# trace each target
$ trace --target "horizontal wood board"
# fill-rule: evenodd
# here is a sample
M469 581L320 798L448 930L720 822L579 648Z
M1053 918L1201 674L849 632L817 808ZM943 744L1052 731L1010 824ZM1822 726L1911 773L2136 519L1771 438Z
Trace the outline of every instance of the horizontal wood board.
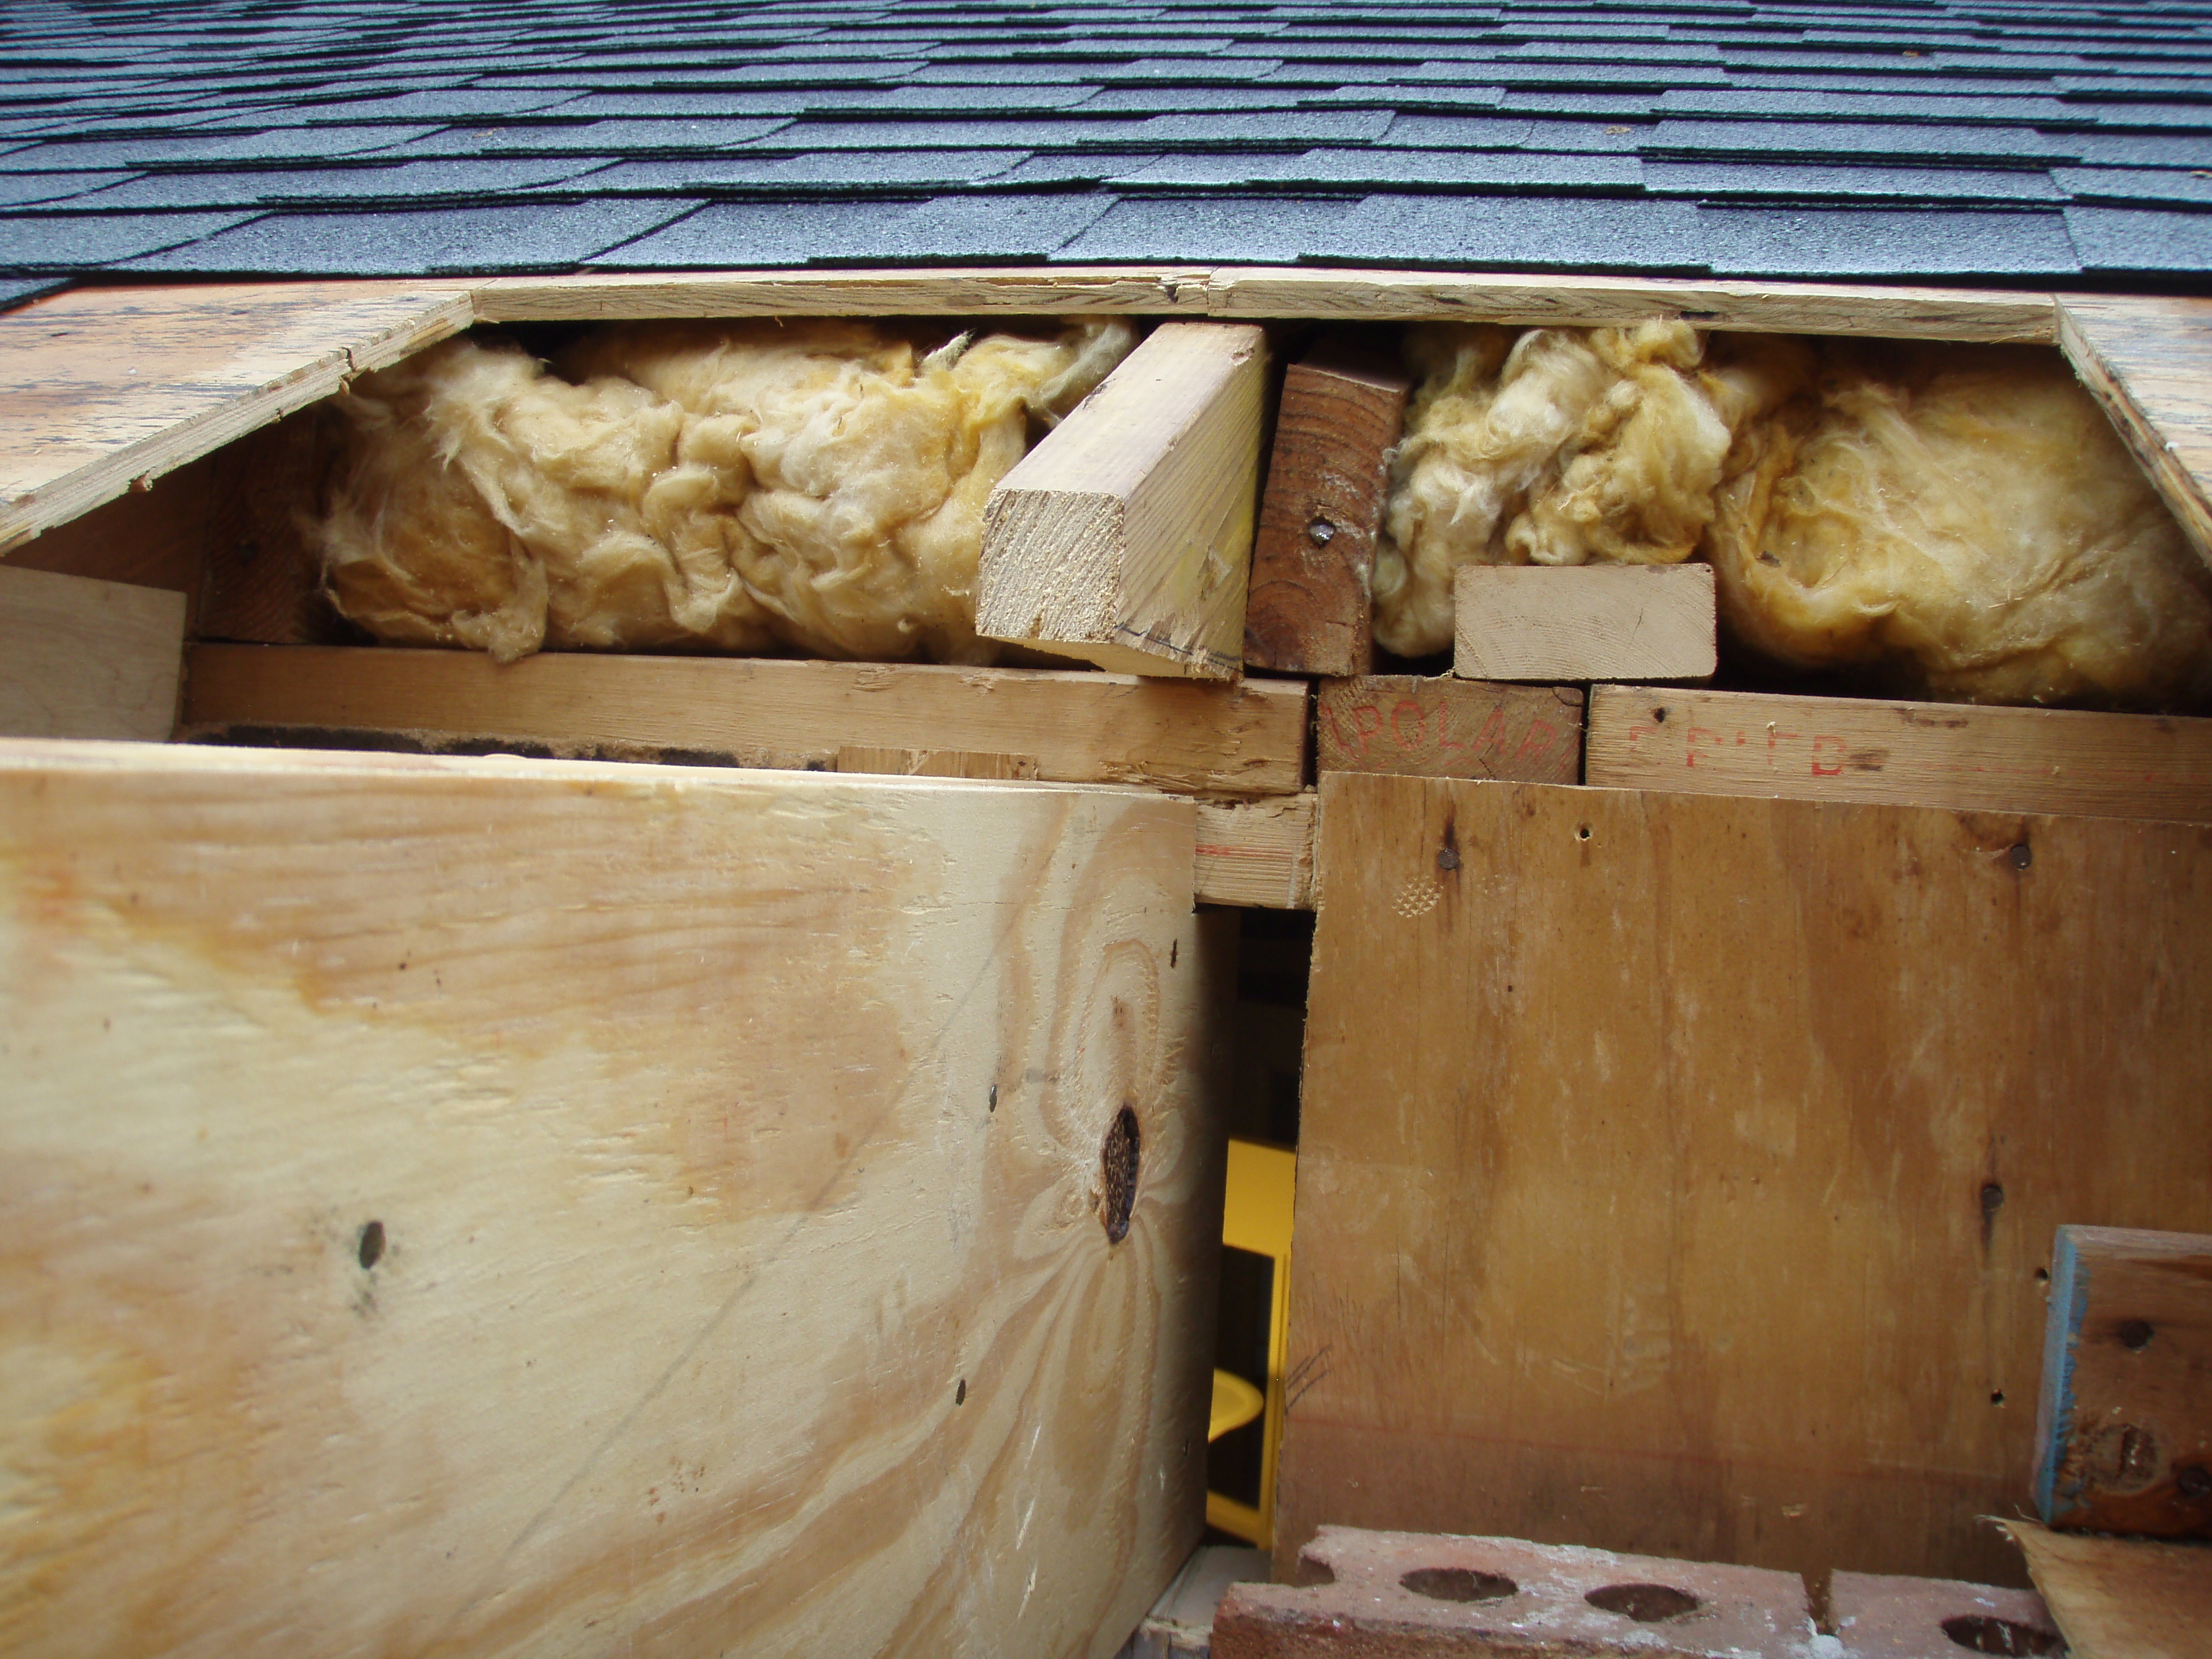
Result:
M1240 803L1200 802L1198 810L1194 894L1201 902L1269 908L1310 909L1315 906L1314 860L1316 794L1310 791Z
M2057 1236L2036 1427L2035 1502L2046 1523L2076 1530L2212 1540L2212 1236L2063 1225Z
M0 1649L16 1655L1111 1653L1187 1554L1200 1528L1223 1129L1203 1025L1224 956L1189 904L1193 806L1141 793L485 760L254 755L158 746L2 744L0 764L0 1455L11 1479L0 1580ZM1102 1148L1124 1109L1141 1137L1127 1237L1109 1239Z
M2063 1636L2070 1659L2204 1659L2212 1627L2212 1547L2049 1532L2030 1522L2014 1520L2004 1524L2025 1555L2034 1583Z
M184 722L188 727L307 728L336 732L444 734L524 741L580 752L622 744L756 766L829 769L845 748L1008 755L1033 761L1046 781L1139 784L1183 791L1254 795L1294 793L1303 782L1307 691L1302 682L1253 680L1219 686L1073 671L1029 671L797 660L543 653L504 667L477 653L392 648L198 645L189 652Z
M1440 677L1391 675L1322 682L1316 699L1317 767L1322 769L1562 783L1581 781L1583 693L1578 687L1511 684Z
M1832 1568L2016 1583L2020 1564L1976 1518L2027 1499L2051 1237L2061 1220L2196 1231L2212 1217L2212 1166L2177 1152L2212 1139L2212 830L2190 826L1335 774L1322 779L1319 917L1307 1035L1291 1298L1291 1401L1277 1530L1279 1574L1320 1523L1496 1534L1817 1572Z
M186 597L173 591L0 566L0 734L15 737L164 740L172 734L178 708L186 612Z
M468 326L476 314L466 288L411 281L72 289L0 315L0 552L337 390L350 376L377 368Z
M2212 720L1601 684L1592 689L1585 778L1591 785L1683 792L2212 822Z
M2212 562L2212 299L2069 295L2057 307L2058 342L2084 384L2106 408L2121 435L2202 556Z

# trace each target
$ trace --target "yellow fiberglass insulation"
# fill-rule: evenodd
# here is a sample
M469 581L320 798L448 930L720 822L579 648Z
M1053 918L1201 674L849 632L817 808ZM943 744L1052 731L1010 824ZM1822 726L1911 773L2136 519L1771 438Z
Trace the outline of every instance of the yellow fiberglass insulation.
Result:
M1425 328L1411 332L1407 357L1421 377L1395 468L1376 577L1376 637L1404 656L1444 650L1452 640L1451 574L1464 563L1712 561L1730 637L1754 651L1796 667L1863 669L1893 690L1954 700L2179 708L2212 699L2212 578L2092 399L2055 351L2028 348L1825 344L1765 336L1700 336L1686 325L1654 322L1623 329Z
M1074 324L1049 337L927 335L860 321L625 325L599 331L545 366L513 344L457 338L356 383L343 404L350 438L316 532L328 592L342 613L384 640L477 647L505 662L544 647L797 649L844 658L985 662L994 648L974 633L974 593L985 499L1041 428L1071 410L1134 343L1128 324L1117 319Z

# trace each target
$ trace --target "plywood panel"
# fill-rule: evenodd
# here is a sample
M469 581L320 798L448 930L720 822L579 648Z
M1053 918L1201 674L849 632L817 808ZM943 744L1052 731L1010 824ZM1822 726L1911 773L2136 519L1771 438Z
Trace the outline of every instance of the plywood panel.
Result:
M2084 384L2106 408L2118 430L2199 551L2212 561L2212 299L2115 295L2070 295L2058 307L2058 341Z
M1293 1553L1320 1522L1501 1534L1803 1571L1846 1569L2016 1583L2020 1564L1975 1517L2027 1501L2050 1242L2060 1220L2198 1231L2212 1221L2212 1164L2187 1153L2212 1141L2212 833L2195 827L1327 773L1322 783L1319 919L1308 1032L1291 1302L1291 1398L1277 1547Z
M178 707L186 605L183 593L40 571L0 568L0 735L165 740L173 730Z
M569 747L637 745L765 766L830 768L845 747L1018 756L1047 781L1127 783L1254 796L1296 791L1302 781L1307 690L1303 682L1253 680L1218 686L1095 673L770 659L544 653L502 667L479 653L368 647L198 646L189 654L185 721L190 726L283 727L488 737Z
M2056 1533L2025 1521L2010 1521L2005 1526L2026 1554L2034 1583L2063 1632L2073 1659L2203 1659L2212 1630L2212 1547Z
M4 550L334 392L349 377L380 367L470 325L474 313L465 288L430 283L362 282L71 289L0 315L0 550Z
M1222 1145L1200 1018L1219 959L1190 906L1194 806L1137 792L495 760L275 756L156 746L12 744L0 757L0 1468L7 1471L0 1649L14 1655L1111 1654L1182 1559L1200 1529ZM1109 1159L1125 1111L1137 1139L1127 1233L1109 1236Z

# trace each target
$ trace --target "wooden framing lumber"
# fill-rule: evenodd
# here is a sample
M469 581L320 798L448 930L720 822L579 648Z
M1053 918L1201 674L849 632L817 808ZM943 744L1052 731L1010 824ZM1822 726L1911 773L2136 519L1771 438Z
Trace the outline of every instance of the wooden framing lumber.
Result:
M988 500L977 589L977 631L984 636L1090 660L1115 672L1227 678L1239 673L1267 391L1265 333L1248 325L1163 323L1073 412L1006 473Z
M1599 325L1680 319L1708 328L2049 344L2055 339L2054 298L2046 293L1766 282L1339 268L1141 265L1116 267L750 270L498 277L473 284L478 316L496 322L787 315L1115 313L1352 322L1469 320L1527 325Z
M2212 299L2068 295L2057 306L2057 341L2084 384L2104 406L2124 441L2201 555L2212 562Z
M1316 796L1311 792L1239 803L1201 802L1198 809L1195 896L1201 902L1268 908L1312 909L1316 902L1313 857Z
M17 737L167 739L175 724L187 602L182 593L0 565L0 733Z
M519 741L584 756L603 749L659 750L752 766L830 769L847 748L1024 757L1045 781L1143 784L1174 790L1247 796L1292 793L1302 786L1307 690L1302 682L1250 680L1230 686L1139 679L1079 671L1024 671L797 660L544 653L503 668L479 653L393 648L198 645L188 654L184 720L186 728L285 727L339 732L416 733Z
M1325 773L1321 782L1317 928L1306 1031L1277 1577L1319 1522L1514 1536L1800 1571L1853 1570L2017 1584L2019 1561L1978 1519L2026 1499L2054 1227L2084 1214L2131 1226L2212 1231L2212 1162L2176 1151L2212 1144L2212 1024L2189 1013L2212 998L2212 838L2191 824Z
M1717 622L1713 571L1702 562L1674 565L1466 566L1455 574L1455 631L1454 673L1468 678L1504 681L1692 680L1710 678L1717 665Z
M2071 1225L2057 1228L2037 1423L2034 1488L2038 1511L2052 1527L2177 1538L2212 1538L2212 1237Z
M10 1655L605 1652L1111 1654L1198 1540L1225 1129L1202 1015L1226 988L1217 927L1190 908L1193 805L1140 792L580 764L19 743L0 744L0 1449L11 1478L0 1608Z
M1583 693L1578 687L1523 685L1439 677L1397 675L1323 682L1316 709L1318 769L1569 784L1581 781Z
M1285 374L1253 558L1243 654L1249 667L1340 678L1366 674L1372 670L1372 569L1387 495L1388 457L1400 440L1412 378L1376 342L1340 331L1327 336Z
M0 552L336 391L351 376L383 366L469 325L475 313L466 286L422 282L183 285L138 289L94 287L67 290L0 316Z
M1614 787L2212 822L2212 720L1627 686L1597 686L1591 694L1586 781Z
M2204 1547L2054 1532L2022 1519L1998 1522L2020 1547L2037 1588L2065 1639L2068 1659L2203 1659L2206 1632L2212 1631L2212 1566Z

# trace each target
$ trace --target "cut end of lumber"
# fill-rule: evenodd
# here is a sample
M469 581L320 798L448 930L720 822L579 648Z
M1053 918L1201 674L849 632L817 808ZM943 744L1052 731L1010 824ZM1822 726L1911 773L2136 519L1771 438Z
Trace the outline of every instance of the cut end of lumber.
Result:
M1456 634L1454 672L1462 678L1504 681L1691 681L1708 678L1717 667L1717 612L1713 571L1705 563L1677 565L1472 566L1461 568L1455 578Z

